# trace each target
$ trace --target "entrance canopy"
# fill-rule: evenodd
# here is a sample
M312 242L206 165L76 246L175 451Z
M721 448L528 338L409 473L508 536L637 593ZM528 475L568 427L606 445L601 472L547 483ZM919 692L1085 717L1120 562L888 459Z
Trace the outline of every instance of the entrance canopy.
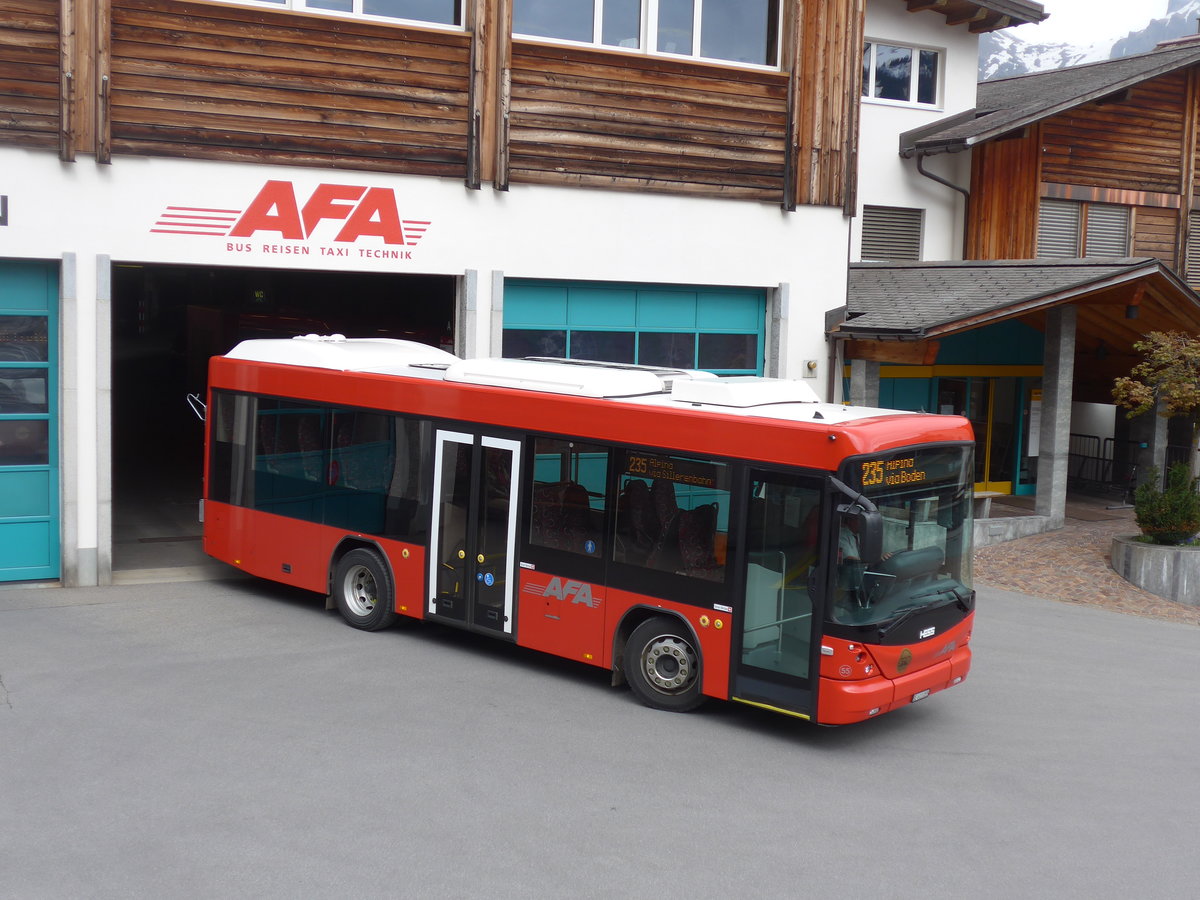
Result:
M831 338L846 341L844 358L886 363L934 364L941 339L1007 320L1018 320L1044 333L1047 313L1056 307L1075 306L1077 314L1074 361L1074 400L1111 404L1113 379L1127 374L1140 358L1131 346L1149 331L1181 331L1200 335L1200 298L1168 267L1155 258L1088 258L1049 260L854 263L850 267L845 320L829 328Z

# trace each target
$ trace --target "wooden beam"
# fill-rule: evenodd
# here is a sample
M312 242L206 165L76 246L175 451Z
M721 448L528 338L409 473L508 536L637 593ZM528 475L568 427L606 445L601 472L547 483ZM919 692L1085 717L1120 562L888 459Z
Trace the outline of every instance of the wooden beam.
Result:
M494 161L493 188L506 192L509 188L510 162L509 156L510 136L512 57L512 0L498 0L493 38L495 42L494 115Z
M61 0L59 15L59 158L64 161L75 161L75 128L72 114L75 106L75 48L76 12L74 0Z
M488 96L487 87L487 75L490 52L489 39L490 31L485 3L481 0L472 0L467 9L467 27L471 35L469 66L467 141L467 159L465 183L469 189L479 190L481 183L481 171L485 142L484 111Z
M112 21L110 0L95 0L93 8L94 15L95 66L92 93L94 100L94 145L97 164L111 164L111 67Z
M937 341L879 341L852 339L846 342L845 358L884 363L919 365L929 366L935 363L941 343Z
M949 0L908 0L907 6L908 12L916 12L933 9L940 10L945 8L948 4Z
M960 14L956 16L949 14L947 16L947 24L952 26L962 24L968 24L985 20L989 15L988 11L980 8L976 8L974 13Z
M977 34L989 32L1008 27L1012 22L1012 17L1001 14L995 14L981 21L972 23L969 27L969 32Z
M1184 110L1181 185L1180 207L1176 240L1176 268L1190 284L1196 275L1187 271L1188 251L1192 241L1200 241L1200 234L1192 234L1190 211L1193 205L1196 168L1198 117L1196 107L1200 99L1200 74L1194 67L1189 69Z
M803 28L800 4L788 3L785 7L783 42L780 56L789 77L787 92L785 156L784 160L782 209L788 212L795 211L797 204L797 170L800 144L798 108L801 102L802 66L801 51Z

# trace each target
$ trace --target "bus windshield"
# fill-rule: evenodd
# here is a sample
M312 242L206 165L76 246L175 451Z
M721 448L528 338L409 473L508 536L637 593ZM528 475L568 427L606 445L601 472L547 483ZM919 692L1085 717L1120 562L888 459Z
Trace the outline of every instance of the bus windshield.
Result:
M971 593L972 527L972 471L969 447L957 446L914 449L852 460L842 470L847 485L874 504L882 520L882 552L875 559L863 559L859 551L858 531L861 527L861 518L843 513L835 518L838 532L837 565L829 616L834 623L857 626L882 624L910 613L957 603L966 609Z

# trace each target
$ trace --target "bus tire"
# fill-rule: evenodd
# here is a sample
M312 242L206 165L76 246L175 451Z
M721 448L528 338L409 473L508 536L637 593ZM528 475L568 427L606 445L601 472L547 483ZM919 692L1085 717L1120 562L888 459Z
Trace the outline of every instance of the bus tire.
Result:
M625 647L622 664L625 676L633 692L642 703L653 708L676 712L691 711L705 700L701 692L701 653L688 629L675 617L657 616L644 621L634 629Z
M379 630L390 626L395 620L393 584L387 565L377 552L363 548L357 548L345 554L337 563L332 586L337 608L347 623L356 628L371 631Z

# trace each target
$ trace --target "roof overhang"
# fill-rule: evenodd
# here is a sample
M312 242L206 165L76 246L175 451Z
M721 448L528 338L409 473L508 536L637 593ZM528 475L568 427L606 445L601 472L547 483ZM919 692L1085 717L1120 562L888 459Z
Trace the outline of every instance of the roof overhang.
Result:
M1086 104L1112 97L1144 82L1196 64L1200 57L1194 40L1173 46L1166 46L1155 53L1139 55L1147 62L1122 77L1115 75L1135 58L1130 57L979 84L979 104L976 108L900 134L900 155L906 158L967 150L978 144L1018 134L1035 123ZM1053 89L1054 83L1065 77L1071 77L1072 70L1092 73L1113 71L1114 77L1101 79L1083 89L1060 92ZM989 92L1000 85L1009 96L1006 102L998 102ZM1021 87L1028 89L1012 95L1013 89Z
M911 13L929 10L942 13L950 26L965 24L972 33L984 33L1025 24L1043 21L1048 16L1041 3L1024 0L907 0L907 8Z
M1132 345L1151 331L1181 331L1200 336L1200 297L1184 283L1172 269L1154 258L1113 260L974 261L963 263L902 263L909 295L886 299L877 290L865 291L858 274L885 271L894 264L864 263L852 264L847 307L850 318L830 328L829 335L855 349L846 356L900 364L933 365L939 340L1004 321L1015 320L1044 331L1047 312L1068 305L1076 308L1076 398L1110 403L1112 380L1128 373L1139 357ZM961 278L971 272L986 280L988 269L1018 271L1027 285L998 290L993 302L956 302L954 288L947 289L946 267L953 267ZM890 302L916 310L905 324L881 322L878 308ZM1064 285L1064 269L1077 268L1081 277ZM937 299L918 300L923 275L927 275L928 295ZM1089 268L1104 271L1099 277L1088 277ZM946 308L957 308L958 313L946 314ZM1052 281L1051 289L1039 288ZM864 303L864 293L872 296Z

